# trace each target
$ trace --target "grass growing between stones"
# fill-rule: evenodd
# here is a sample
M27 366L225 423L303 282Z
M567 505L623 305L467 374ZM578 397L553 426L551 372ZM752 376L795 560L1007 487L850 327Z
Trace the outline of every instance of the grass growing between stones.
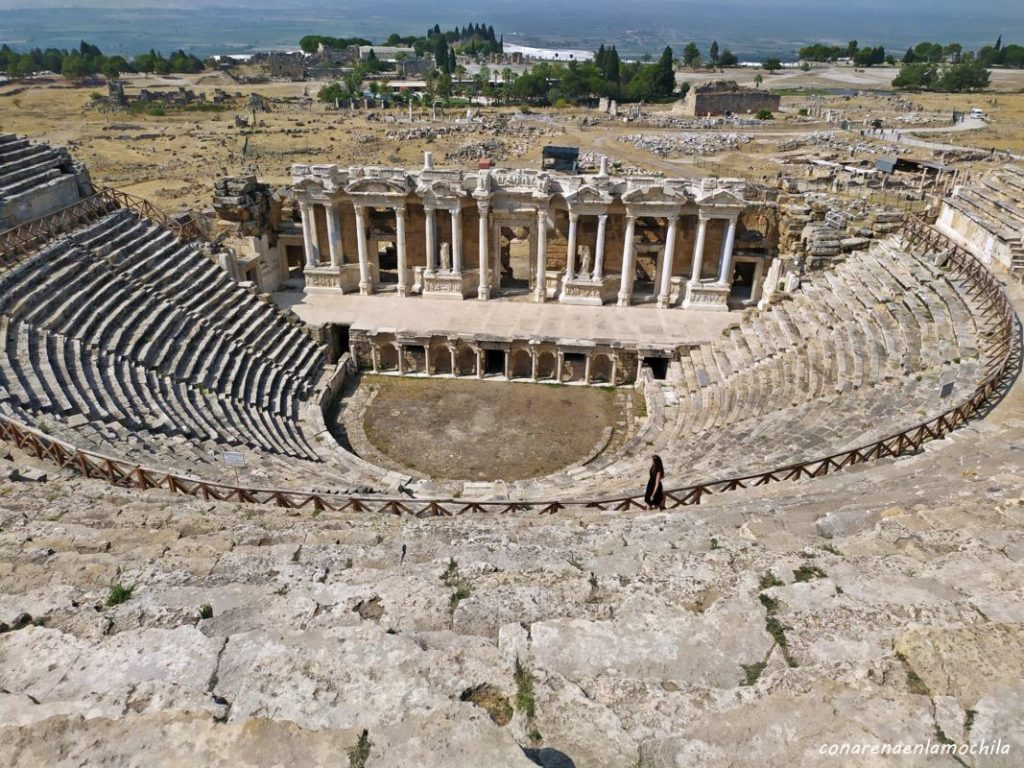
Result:
M782 624L776 615L779 603L773 598L762 591L759 595L760 601L766 610L766 620L765 629L779 648L788 666L794 668L799 665L788 652L788 641L784 631L789 628Z
M793 571L795 582L806 582L818 578L825 578L827 575L820 567L808 564L804 564L800 568Z
M754 685L767 665L765 662L757 662L749 665L740 665L744 672L745 678L743 685L748 686Z
M349 768L365 768L370 755L372 744L369 738L368 731L364 729L360 735L355 746L350 749L348 754L349 760Z
M135 587L132 585L126 586L119 583L111 587L106 600L106 607L112 607L121 604L129 600L132 596Z
M515 703L515 709L523 713L529 722L534 719L536 710L534 694L534 685L535 679L531 670L520 661L518 656L515 661L514 674L514 681L516 686Z

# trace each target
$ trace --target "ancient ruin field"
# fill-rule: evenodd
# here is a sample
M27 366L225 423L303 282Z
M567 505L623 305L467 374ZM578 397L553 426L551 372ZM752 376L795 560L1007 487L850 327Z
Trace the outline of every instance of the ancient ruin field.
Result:
M655 138L683 134L685 140L703 147L701 138L688 129L674 128L669 105L646 106L646 121L613 120L586 109L535 109L526 117L516 108L488 107L479 112L489 124L500 121L504 127L456 125L453 121L466 117L462 110L450 110L432 124L428 110L417 110L412 126L403 108L368 120L364 115L326 110L314 97L323 83L281 82L253 85L239 84L223 73L163 78L131 76L125 80L129 96L143 89L172 92L183 86L212 98L216 88L230 96L223 110L171 112L161 115L105 112L93 107L93 97L106 91L100 87L73 87L59 78L0 86L0 129L38 137L68 147L88 165L96 181L146 197L170 212L209 204L211 177L253 173L273 183L286 183L292 162L329 162L417 167L427 149L445 166L472 168L482 154L505 166L536 167L543 144L568 144L608 156L623 169L695 177L711 172L741 176L756 181L777 175L787 156L786 141L819 131L833 131L837 127L798 116L797 110L811 105L850 111L850 117L879 116L896 125L902 109L878 95L853 98L832 93L835 89L886 88L894 73L892 69L813 68L810 72L788 71L766 77L764 85L783 92L783 109L772 126L757 129L715 128L712 133L746 133L752 140L733 150L713 141L697 153L654 154L619 139L641 132ZM929 137L947 143L1017 150L1024 148L1024 73L998 70L993 75L993 93L977 96L911 95L906 98L933 114L934 120L947 120L951 109L984 108L991 118L988 129ZM726 76L751 85L758 71L739 69L725 73L679 72L677 80L695 82ZM271 111L257 111L255 129L236 127L235 116L253 117L247 101L251 93L266 98Z

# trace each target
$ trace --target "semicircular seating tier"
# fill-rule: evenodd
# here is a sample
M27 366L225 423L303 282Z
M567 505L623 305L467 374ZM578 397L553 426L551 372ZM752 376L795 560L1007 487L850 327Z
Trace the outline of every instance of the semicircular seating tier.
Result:
M300 425L300 406L310 395L324 365L324 354L303 325L231 280L197 245L179 241L173 233L128 210L120 209L48 243L0 277L0 410L80 447L190 474L219 464L219 452L236 447L264 456L284 469L293 461L313 466L322 461Z
M642 376L648 410L646 425L614 455L602 456L584 466L538 480L512 484L512 496L593 498L642 493L651 454L658 453L665 461L671 487L754 474L862 446L940 414L971 395L985 372L984 340L993 333L989 323L981 319L984 300L953 271L935 267L903 248L901 239L892 238L807 276L794 295L763 310L750 310L718 340L683 351L662 381Z

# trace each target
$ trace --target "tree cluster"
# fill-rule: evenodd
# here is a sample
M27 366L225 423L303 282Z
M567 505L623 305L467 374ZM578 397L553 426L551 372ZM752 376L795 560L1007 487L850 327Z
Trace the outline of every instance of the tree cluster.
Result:
M717 40L710 45L706 62L709 67L732 67L738 64L738 57L727 48L720 50ZM696 68L702 65L705 61L696 43L691 40L684 48L682 57L683 63L686 67Z
M114 80L122 73L146 72L163 75L171 73L193 73L203 71L206 67L205 62L194 55L179 50L166 57L154 50L135 56L131 61L120 55L106 56L97 46L81 41L79 47L71 50L51 48L44 50L37 48L25 53L19 53L5 44L0 49L0 71L5 71L13 78L24 77L40 72L60 73L66 78L72 80L83 80L101 74Z
M1001 35L994 46L985 46L979 49L976 57L987 66L1002 66L1016 68L1024 68L1024 46L1014 44L1002 45Z
M898 75L892 82L893 87L904 90L922 90L954 93L975 91L986 88L989 84L989 74L983 62L977 59L955 63L913 62L902 64Z
M962 46L958 43L953 43L946 45L925 41L907 49L901 60L902 63L938 63L946 61L953 63L959 62L963 54Z
M675 78L672 49L667 46L655 63L622 62L616 48L601 45L592 61L561 64L540 62L528 72L515 79L509 94L513 98L540 103L578 102L597 97L606 97L626 102L647 101L670 98L675 90Z
M303 51L308 54L317 52L321 45L326 49L331 49L340 50L353 46L372 45L372 41L357 37L345 38L317 35L307 35L300 38L300 46Z
M860 49L856 40L850 40L846 47L817 43L803 47L798 50L798 56L802 61L825 62L834 62L842 58L852 58Z
M886 63L886 56L884 46L876 46L874 47L863 47L857 50L853 55L853 62L855 66L862 67L869 67Z

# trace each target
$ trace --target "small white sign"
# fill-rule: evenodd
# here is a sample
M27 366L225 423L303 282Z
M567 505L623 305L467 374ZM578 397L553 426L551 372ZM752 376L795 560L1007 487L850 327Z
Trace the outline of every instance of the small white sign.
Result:
M232 466L245 466L245 459L242 453L226 451L222 453L222 459L225 464Z

